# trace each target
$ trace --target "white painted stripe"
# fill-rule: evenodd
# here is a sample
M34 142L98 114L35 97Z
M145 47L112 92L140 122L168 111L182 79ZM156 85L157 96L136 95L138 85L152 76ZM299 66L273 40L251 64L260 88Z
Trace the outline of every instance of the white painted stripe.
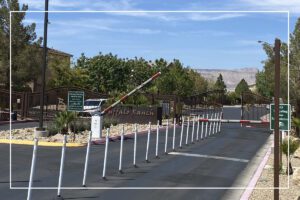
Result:
M228 157L214 156L210 155L196 154L187 153L175 152L170 152L169 154L173 155L177 155L188 156L193 157L208 158L215 159L224 160L233 161L247 163L249 162L249 160L243 159L234 158Z

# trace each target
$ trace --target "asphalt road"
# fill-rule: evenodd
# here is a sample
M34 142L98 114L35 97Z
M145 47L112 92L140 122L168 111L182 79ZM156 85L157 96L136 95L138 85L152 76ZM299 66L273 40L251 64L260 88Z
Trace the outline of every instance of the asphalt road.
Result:
M13 123L12 125L12 129L28 128L34 127L38 127L39 123L38 125L38 122L26 122L22 123ZM10 125L8 124L2 124L4 125L0 125L0 131L9 130L10 130Z
M104 145L94 145L91 149L89 168L87 179L87 187L140 187L139 189L124 189L112 190L95 188L90 190L84 189L77 190L71 189L62 190L62 196L66 199L99 199L112 200L116 199L129 200L154 200L173 200L182 199L197 200L202 199L207 200L228 199L233 200L239 198L244 190L208 189L206 187L246 187L255 170L266 151L266 146L269 142L270 135L268 129L258 128L243 128L238 124L223 124L221 133L211 136L194 144L184 145L182 149L178 149L180 128L176 128L176 152L190 154L198 156L194 157L183 155L164 155L163 151L165 132L160 133L159 153L160 159L155 159L155 144L156 132L152 133L149 153L150 163L144 162L145 157L146 135L138 135L137 160L138 168L132 167L133 139L127 139L124 143L123 174L118 174L119 151L120 141L110 142L107 167L107 180L101 179L104 153ZM61 149L52 147L39 147L33 187L57 187ZM12 145L12 168L12 188L27 187L29 176L32 152L32 146ZM63 183L63 187L81 187L83 173L86 148L67 148ZM9 145L0 144L1 171L0 182L0 199L25 199L27 195L27 189L9 189ZM53 189L39 189L33 191L33 199L55 199L57 190ZM224 108L224 118L239 118L240 110L236 108ZM168 151L171 151L172 136L173 130L170 128L168 140L169 146ZM176 190L168 189L158 189L158 187L181 187ZM196 190L186 189L182 187L201 187ZM141 187L155 187L156 189L146 189ZM185 143L186 128L183 136ZM202 156L219 156L206 158Z

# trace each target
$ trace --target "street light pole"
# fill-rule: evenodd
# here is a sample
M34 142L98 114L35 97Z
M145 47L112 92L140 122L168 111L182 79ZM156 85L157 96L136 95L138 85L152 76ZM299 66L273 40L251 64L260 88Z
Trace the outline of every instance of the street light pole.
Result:
M274 100L274 109L275 113L274 128L274 200L279 200L279 173L280 151L279 153L280 148L279 133L280 135L279 128L279 106L280 86L280 51L281 43L279 39L275 39L275 45L274 49L275 55L275 75Z
M44 105L45 87L45 76L47 65L47 38L48 20L48 1L50 0L45 0L45 5L44 22L44 30L43 47L43 57L42 74L42 83L40 95L40 113L39 124L39 128L40 130L44 130L43 125L43 117Z

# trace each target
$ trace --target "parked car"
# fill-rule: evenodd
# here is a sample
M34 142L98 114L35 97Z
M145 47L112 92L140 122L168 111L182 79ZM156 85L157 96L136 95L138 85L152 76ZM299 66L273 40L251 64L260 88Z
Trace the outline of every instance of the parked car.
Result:
M101 106L105 104L107 100L108 99L87 99L86 101L85 99L84 106L84 110L78 114L81 116L91 116L91 113L98 111L102 110L101 109Z

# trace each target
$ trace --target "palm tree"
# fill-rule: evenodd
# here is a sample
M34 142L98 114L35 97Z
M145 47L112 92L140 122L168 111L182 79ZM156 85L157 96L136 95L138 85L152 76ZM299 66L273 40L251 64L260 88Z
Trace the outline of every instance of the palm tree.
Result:
M281 149L284 154L286 155L287 161L287 165L286 174L292 175L293 174L293 170L291 162L292 155L294 154L299 147L300 145L298 141L296 140L292 140L291 138L287 139L288 138L284 139L281 145Z
M75 112L64 111L56 114L55 120L55 124L61 134L66 134L71 132L70 130L70 126L71 124L76 118L77 117Z

